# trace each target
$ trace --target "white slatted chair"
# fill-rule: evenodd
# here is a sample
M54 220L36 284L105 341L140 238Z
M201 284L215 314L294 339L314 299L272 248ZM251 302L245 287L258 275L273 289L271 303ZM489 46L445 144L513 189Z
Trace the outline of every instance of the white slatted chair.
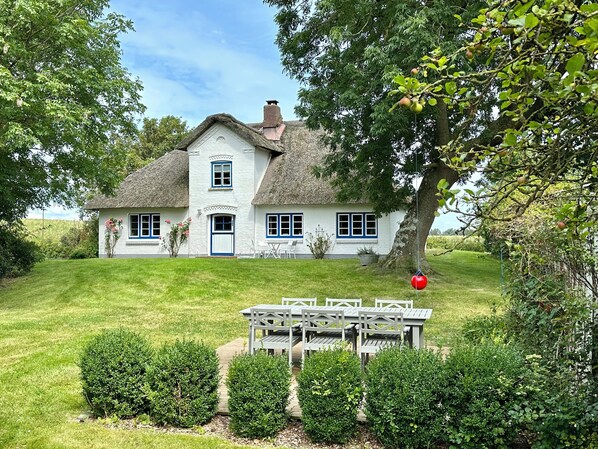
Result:
M289 241L286 247L282 250L284 257L289 258L296 258L296 254L297 240L292 240L290 241Z
M291 306L299 306L312 307L317 305L317 298L292 298L282 297L282 305Z
M302 310L302 332L303 340L302 363L307 355L314 351L329 349L345 341L353 345L353 350L355 350L352 339L345 325L344 311L341 309L318 309L306 308Z
M287 306L295 306L312 307L317 306L317 298L292 298L282 297L282 305ZM301 322L293 322L293 329L295 333L301 333Z
M368 360L370 354L374 354L384 348L403 344L404 340L404 331L403 310L397 309L396 311L374 312L358 311L359 327L359 354L363 368Z
M293 331L290 308L277 308L255 307L250 309L250 320L251 332L249 344L249 353L254 354L258 349L275 350L279 349L288 353L289 360L289 364L292 365L292 348L301 341L301 336L293 333ZM257 334L261 334L259 338Z
M375 307L395 308L402 309L413 309L413 300L403 300L385 299L375 298ZM411 346L412 344L412 336L411 329L408 325L404 327L405 336L408 341Z
M413 309L413 300L401 300L387 299L383 299L375 298L375 307L380 307L401 308L406 309L408 308Z
M362 298L354 298L350 299L342 298L326 298L326 307L362 307ZM358 327L355 325L350 325L349 331L353 342L353 347L357 347Z
M362 299L360 298L353 299L337 298L326 298L326 304L325 302L326 307L362 307Z

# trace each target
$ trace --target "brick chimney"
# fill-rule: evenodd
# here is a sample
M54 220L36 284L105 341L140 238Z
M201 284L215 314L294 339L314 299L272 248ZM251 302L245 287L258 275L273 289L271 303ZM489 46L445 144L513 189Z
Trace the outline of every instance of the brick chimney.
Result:
M279 108L277 100L267 100L263 110L264 116L262 126L262 132L265 138L275 141L279 141L280 140L285 127L283 123L280 107Z
M275 128L282 124L282 117L280 108L277 100L267 100L263 110L264 112L264 117L262 127L267 128Z

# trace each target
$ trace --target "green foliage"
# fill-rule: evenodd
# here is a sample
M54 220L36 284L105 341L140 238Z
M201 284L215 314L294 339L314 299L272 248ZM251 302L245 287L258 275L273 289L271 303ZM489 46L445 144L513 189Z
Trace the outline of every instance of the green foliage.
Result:
M190 341L179 341L163 346L156 354L152 363L147 372L147 392L150 403L150 414L155 421L160 424L168 424L181 427L191 427L206 423L215 415L218 403L219 361L214 349L208 346Z
M40 260L40 254L38 246L33 242L26 240L26 236L24 228L20 222L14 222L10 224L0 222L0 279L7 277L22 275L30 271L34 264Z
M261 351L253 355L246 354L236 356L230 363L228 372L227 385L229 397L229 408L231 419L230 428L236 435L253 438L261 438L275 436L286 424L287 420L286 407L288 403L290 391L291 374L287 356L270 356Z
M311 440L332 443L343 443L348 441L353 435L356 429L358 407L361 401L363 388L361 370L359 358L353 353L341 348L332 350L320 351L306 358L303 369L297 378L298 386L298 397L302 412L302 418L304 429Z
M169 257L177 258L181 245L187 241L189 234L189 230L192 219L189 216L188 218L178 223L171 223L171 220L167 219L164 221L171 227L165 237L161 238L162 246L164 248L169 252Z
M457 249L465 251L481 252L482 253L486 251L484 243L480 237L474 236L470 236L466 237L453 235L435 235L433 236L429 236L426 244L428 249L435 249L450 250Z
M477 344L491 342L498 344L508 342L506 319L504 314L500 315L493 309L493 313L489 315L480 315L469 318L463 323L462 333L466 342L473 344Z
M431 447L442 439L444 416L441 406L442 398L446 388L446 380L443 363L440 354L425 350L390 348L379 352L366 368L366 388L365 413L373 432L385 448L414 448Z
M370 246L371 247L362 246L364 247L359 247L357 250L357 255L374 255L376 254L375 250Z
M527 382L529 376L523 355L514 348L502 345L483 344L478 346L466 346L453 349L446 362L448 385L444 402L448 419L447 426L447 437L450 443L464 449L495 448L509 448L520 433L522 425L511 418L512 411L525 405L527 398L519 394L519 387Z
M96 336L85 346L80 360L81 378L83 394L93 413L99 417L115 416L121 418L128 418L147 411L148 407L148 400L143 390L146 379L146 371L152 360L152 351L147 340L136 333L121 328L117 330L108 330Z
M45 259L70 258L74 259L98 257L98 215L94 213L89 215L84 221L80 221L49 219L24 219L23 222L27 231L27 239L36 243L39 247L41 253Z
M390 83L397 70L407 72L417 65L420 58L440 45L447 51L457 48L466 35L459 27L460 20L453 16L458 13L467 19L476 16L485 2L453 0L426 3L426 7L415 1L376 2L369 0L320 0L309 2L298 0L265 0L269 4L279 8L275 18L279 27L277 38L285 71L300 82L298 115L304 117L310 129L324 129L325 143L331 148L317 174L327 177L338 192L339 202L368 200L376 213L386 213L409 207L412 218L415 212L413 179L423 176L418 193L425 201L420 202L420 234L426 237L438 206L435 195L437 182L443 178L453 184L459 176L447 167L440 158L437 146L446 144L452 137L451 131L464 117L458 109L447 113L443 103L436 108L427 108L418 116L410 110L398 109L392 114L388 113L396 99L388 96ZM417 243L406 225L396 236L396 240L405 239L399 247L407 249L404 256L417 266L417 245L424 246L425 241ZM385 261L386 266L399 266L405 264L394 251ZM479 120L470 130L478 129L486 120ZM492 100L485 103L488 111L492 108Z
M516 406L510 413L513 420L527 429L526 433L534 449L562 449L566 448L593 449L598 448L598 432L595 427L598 422L598 396L595 383L586 383L575 388L570 387L575 384L574 373L568 369L555 370L547 366L541 356L531 354L527 359L530 369L531 376L526 383L519 386L518 396L527 398L520 406Z
M0 220L12 221L25 216L27 208L45 206L52 201L72 206L79 201L86 190L98 188L107 193L120 181L114 168L122 162L124 153L112 147L108 136L115 131L126 135L134 132L134 118L143 108L140 103L140 83L131 79L129 73L120 65L121 51L118 39L120 34L131 29L133 25L120 15L105 11L109 3L105 0L59 2L51 0L25 0L0 3L0 68L0 146L4 149L0 155Z
M189 131L186 122L179 117L168 115L159 119L153 118L144 118L141 129L136 132L134 136L119 136L115 138L115 145L127 152L127 158L123 166L123 177L131 173L157 159L175 148L176 144L184 138Z
M557 182L569 183L566 195L582 206L595 201L596 174L598 170L595 144L598 126L598 107L595 58L598 38L595 2L583 2L544 0L492 0L474 20L462 19L469 31L470 42L452 53L439 49L422 60L421 68L427 72L423 79L404 77L394 78L401 92L446 103L450 109L467 112L470 118L459 125L464 129L471 126L471 120L487 115L485 95L479 95L480 91L496 93L499 114L486 132L498 137L488 140L471 140L459 132L442 150L451 167L462 172L470 172L482 164L491 181L481 192L467 194L472 204L484 199L490 204L484 214L498 220L519 215ZM509 214L500 207L506 198L515 198L519 200ZM450 186L442 189L446 199L453 201L456 197ZM516 198L519 194L525 195L526 199ZM464 64L474 66L463 70Z

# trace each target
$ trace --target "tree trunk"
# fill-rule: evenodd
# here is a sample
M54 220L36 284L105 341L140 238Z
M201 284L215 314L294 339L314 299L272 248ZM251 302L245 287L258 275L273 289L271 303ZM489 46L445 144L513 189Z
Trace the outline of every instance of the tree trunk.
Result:
M458 172L440 162L437 167L431 169L425 173L417 192L419 211L415 199L411 203L403 220L395 236L392 248L388 255L383 262L383 266L387 268L399 269L414 272L419 268L424 272L429 272L430 268L425 255L425 248L428 235L434 221L435 213L438 208L437 186L440 179L445 179L451 187L459 178Z
M425 255L425 250L427 238L435 217L435 213L438 208L437 185L440 180L445 179L448 183L450 188L459 178L459 174L441 161L438 154L431 158L436 160L434 166L424 172L424 176L416 194L418 199L412 201L402 222L395 236L392 248L383 263L384 267L404 270L414 272L419 269L425 272L429 272L430 268ZM437 120L436 143L438 147L445 145L450 141L450 134L448 116L446 104L440 100L437 106Z

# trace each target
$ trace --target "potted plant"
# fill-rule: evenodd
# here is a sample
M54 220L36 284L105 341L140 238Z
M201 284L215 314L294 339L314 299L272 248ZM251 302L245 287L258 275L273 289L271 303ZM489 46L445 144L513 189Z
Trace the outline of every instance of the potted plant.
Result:
M357 250L357 254L359 257L361 266L366 266L378 262L379 256L372 247L363 246Z

